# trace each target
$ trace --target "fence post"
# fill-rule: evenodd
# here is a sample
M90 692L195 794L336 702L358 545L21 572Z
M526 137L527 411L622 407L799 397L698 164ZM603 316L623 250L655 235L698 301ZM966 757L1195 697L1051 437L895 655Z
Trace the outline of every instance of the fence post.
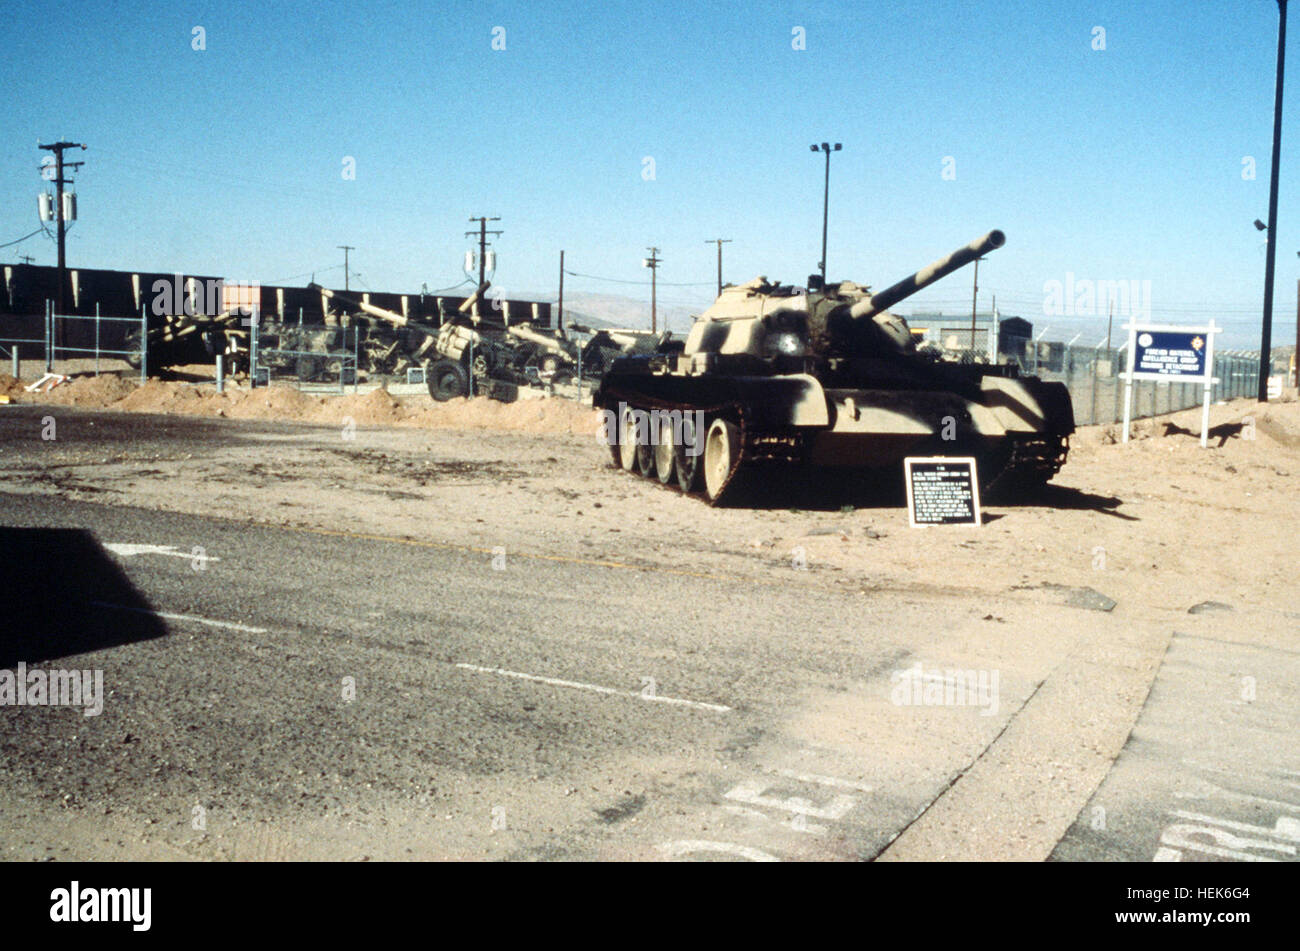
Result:
M219 394L224 392L224 354L219 352L215 355L216 379L216 390Z
M19 345L15 343L12 347L11 352L12 374L15 380L21 379L20 375L21 363L19 349Z
M1118 372L1114 373L1114 406L1112 416L1112 423L1120 421L1120 382ZM1112 350L1111 362L1112 370L1116 365L1117 355L1114 355Z
M1098 362L1097 362L1094 350L1094 358L1091 368L1090 405L1089 424L1094 426L1097 422L1096 414L1097 412L1097 407Z
M45 323L45 341L46 373L52 373L53 355L53 324L52 301L46 300Z
M95 311L95 375L98 376L100 372L100 304L97 300Z
M141 303L141 386L147 384L147 361L148 339L147 312L146 305Z

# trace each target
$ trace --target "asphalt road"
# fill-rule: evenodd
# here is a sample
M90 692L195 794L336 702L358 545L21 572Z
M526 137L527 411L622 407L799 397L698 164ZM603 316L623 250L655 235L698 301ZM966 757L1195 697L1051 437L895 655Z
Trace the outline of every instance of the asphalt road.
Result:
M1300 651L1261 643L1253 636L1251 619L1243 619L1228 632L1220 629L1176 631L1148 702L1114 768L1053 854L1056 860L1191 862L1296 862L1300 856L1300 712Z
M889 676L940 632L958 632L979 623L962 604L867 604L840 594L560 559L506 556L434 545L269 527L169 513L13 495L3 498L3 536L9 559L5 616L15 619L4 664L103 671L103 712L12 705L0 709L9 812L31 802L32 837L9 832L10 854L101 855L156 843L194 856L257 857L660 857L680 855L867 858L876 854L984 750L1034 685L1035 674L1002 666L1000 710L990 717L973 707L933 710L888 704ZM852 755L862 736L814 725L828 711L809 699L831 695L878 719L873 742L892 731L913 760L863 761ZM85 828L53 847L37 835L48 807L78 818ZM267 827L251 847L235 830L240 823ZM935 714L952 722L941 736L930 735Z

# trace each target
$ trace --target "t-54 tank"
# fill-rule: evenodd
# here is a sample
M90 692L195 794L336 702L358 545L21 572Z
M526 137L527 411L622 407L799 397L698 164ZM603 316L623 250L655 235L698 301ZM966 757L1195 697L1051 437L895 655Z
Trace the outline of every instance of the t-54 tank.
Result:
M1020 375L1015 365L949 363L918 349L906 321L887 309L1005 243L1003 232L994 230L879 293L849 281L822 286L815 275L806 288L773 284L762 276L744 285L726 287L713 305L697 318L681 351L624 357L614 362L595 395L594 405L605 412L605 435L616 465L705 496L714 504L727 497L740 477L769 464L832 466L901 472L903 458L916 455L975 456L984 490L1046 483L1063 465L1074 426L1072 405L1065 385Z

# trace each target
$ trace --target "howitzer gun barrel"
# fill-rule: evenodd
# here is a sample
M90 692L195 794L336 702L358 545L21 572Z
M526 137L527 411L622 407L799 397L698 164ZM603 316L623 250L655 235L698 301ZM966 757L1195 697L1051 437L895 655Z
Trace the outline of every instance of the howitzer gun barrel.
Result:
M850 310L850 316L855 319L866 319L884 311L921 290L991 251L1001 247L1005 242L1004 232L995 229L901 281L873 295L867 300L854 305Z
M410 322L407 318L400 314L336 292L315 284L310 284L309 289L317 290L326 297L330 299L335 299L349 306L354 307L370 315L402 327L407 326Z
M511 325L506 328L507 333L515 337L535 344L552 353L571 359L574 355L572 347L567 341L537 331L528 323L523 324Z

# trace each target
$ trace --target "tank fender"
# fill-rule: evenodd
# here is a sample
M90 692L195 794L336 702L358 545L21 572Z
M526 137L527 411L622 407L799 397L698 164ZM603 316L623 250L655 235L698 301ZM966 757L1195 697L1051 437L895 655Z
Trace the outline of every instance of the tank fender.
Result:
M757 424L766 427L827 427L830 421L826 394L818 379L806 374L793 374L770 377L757 376L733 378L737 399L751 408Z

